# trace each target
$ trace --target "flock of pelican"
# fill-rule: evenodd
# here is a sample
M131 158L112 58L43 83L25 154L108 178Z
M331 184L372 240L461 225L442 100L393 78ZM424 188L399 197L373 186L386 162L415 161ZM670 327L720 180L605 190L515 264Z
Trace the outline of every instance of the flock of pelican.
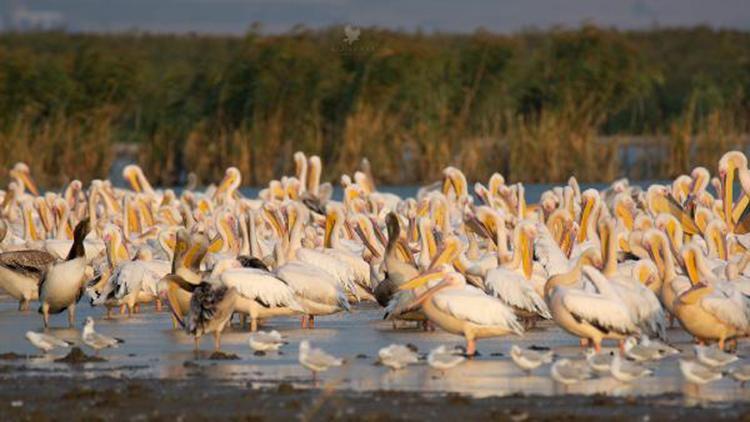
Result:
M283 344L281 334L257 332L259 326L278 316L299 316L301 327L312 329L327 315L355 311L358 302L378 302L395 328L413 323L427 331L438 328L466 339L464 355L474 356L480 339L521 335L543 321L553 323L590 348L584 361L556 360L550 374L564 385L592 372L580 369L606 365L622 381L648 375L649 369L638 367L638 351L663 354L670 331L680 326L701 346L715 343L711 354L736 349L738 341L750 333L750 173L744 153L732 150L720 159L716 178L701 166L667 184L655 184L644 190L622 179L601 190L581 190L575 178L542 194L538 204L527 203L523 183L510 184L498 173L471 189L464 174L454 166L444 169L442 180L420 189L413 199L378 191L366 158L355 174L341 176L342 200L334 200L332 184L321 182L321 158L295 153L295 174L271 181L254 199L240 193L241 173L230 166L221 181L204 189L155 190L139 166L128 165L122 173L130 188L115 188L109 180L93 180L88 187L74 179L61 192L39 192L26 165L19 163L11 169L8 190L0 192L0 288L18 301L21 312L37 301L46 328L52 315L67 312L69 325L74 326L76 306L83 296L107 312L139 313L143 304L154 303L157 312L168 306L173 326L193 335L197 349L202 335L212 335L218 352L223 331L237 316L253 333L256 346L275 350ZM300 346L300 361L315 372L343 362L305 343ZM549 354L514 347L510 356L525 371L553 361ZM404 346L394 345L379 354L381 361L403 368L417 358ZM680 364L688 379L716 376L701 359ZM446 347L429 356L430 361L448 368L465 357ZM93 338L93 318L83 331L95 349L117 345L116 338ZM29 340L54 348L55 339L30 332ZM603 341L613 341L621 350L613 356L601 352ZM742 190L735 196L735 180Z

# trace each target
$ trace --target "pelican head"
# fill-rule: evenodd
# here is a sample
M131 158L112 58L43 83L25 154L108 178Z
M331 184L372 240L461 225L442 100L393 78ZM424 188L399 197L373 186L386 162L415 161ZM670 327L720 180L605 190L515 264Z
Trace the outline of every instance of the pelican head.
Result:
M25 163L19 162L14 165L14 166L9 173L18 183L19 187L27 188L34 196L39 196L39 192L36 185L31 177L31 173L29 167Z

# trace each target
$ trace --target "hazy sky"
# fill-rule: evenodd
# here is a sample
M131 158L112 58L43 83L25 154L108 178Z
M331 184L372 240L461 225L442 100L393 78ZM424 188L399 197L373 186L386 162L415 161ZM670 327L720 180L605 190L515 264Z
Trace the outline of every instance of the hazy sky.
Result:
M7 15L12 2L25 4L27 9L33 11L54 11L62 13L69 29L89 31L117 31L135 29L164 32L185 32L240 33L245 31L252 22L262 22L264 30L271 32L284 31L297 24L315 27L337 24L351 24L361 26L377 26L410 30L420 28L426 31L470 32L481 26L497 32L510 32L529 27L545 28L555 25L577 26L586 21L622 28L639 28L655 26L676 26L706 24L716 27L750 29L750 0L489 0L448 1L444 0L209 0L0 0L0 15Z

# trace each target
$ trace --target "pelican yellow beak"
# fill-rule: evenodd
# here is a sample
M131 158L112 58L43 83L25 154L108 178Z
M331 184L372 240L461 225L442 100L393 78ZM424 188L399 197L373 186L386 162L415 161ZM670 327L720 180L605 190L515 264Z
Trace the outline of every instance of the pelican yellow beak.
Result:
M452 263L456 259L460 253L460 243L457 238L452 236L445 240L442 248L434 257L432 261L429 266L430 269L433 269L441 265L446 264Z
M282 224L277 213L273 210L272 210L267 207L263 207L263 213L269 223L273 228L276 232L279 237L284 236L285 232Z
M30 191L34 196L39 196L39 192L34 182L31 178L29 174L24 171L12 171L13 175L14 175L20 179L24 187Z
M728 166L727 172L721 175L722 199L723 214L725 222L731 230L733 221L732 218L732 211L734 199L733 198L733 191L734 175L735 167L730 159Z
M338 217L334 211L332 211L327 214L325 224L324 247L331 248L331 241L333 230L338 219Z
M143 189L137 176L135 172L136 171L128 171L126 175L127 179L134 191L138 193L142 193Z
M532 258L532 239L528 236L524 230L521 230L521 265L523 272L524 277L526 277L526 280L530 280L533 270L534 270Z
M587 197L585 200L584 207L582 213L580 225L580 229L578 235L578 239L577 239L579 243L584 242L587 238L587 231L588 223L594 204L594 200Z
M691 248L687 248L683 254L683 259L686 272L690 280L691 284L695 285L700 283L698 271L697 266L697 259L696 252Z
M442 279L446 275L442 269L438 269L436 270L428 271L410 280L403 285L399 286L399 290L403 291L406 290L413 290L418 288L426 284L431 281Z
M618 204L615 208L615 214L623 223L628 230L633 230L634 220L631 210L622 203L618 203Z
M233 177L231 173L227 173L220 183L219 185L214 193L213 198L216 198L225 193L229 188L233 182Z
M217 253L221 252L224 248L224 241L220 236L216 236L216 238L211 241L208 247L208 252L213 253Z

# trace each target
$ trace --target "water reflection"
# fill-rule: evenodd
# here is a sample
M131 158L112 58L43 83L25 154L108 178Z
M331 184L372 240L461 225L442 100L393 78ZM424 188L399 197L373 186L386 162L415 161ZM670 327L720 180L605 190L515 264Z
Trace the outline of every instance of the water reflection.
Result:
M111 320L97 320L97 331L125 339L120 348L100 352L107 362L71 366L53 361L64 353L41 355L23 337L27 330L41 331L41 319L35 313L20 313L15 310L16 304L8 300L0 300L0 353L12 352L33 355L27 359L1 361L0 365L11 368L0 375L9 377L62 376L93 378L104 376L122 378L207 379L218 380L242 386L265 387L287 381L300 388L313 387L311 374L297 363L298 343L304 338L332 353L347 359L347 364L320 375L319 385L363 391L392 390L438 393L451 392L468 394L478 397L519 394L553 395L558 394L602 394L625 397L676 393L690 405L750 399L750 391L727 379L698 388L684 383L675 356L654 364L655 375L631 384L620 383L605 374L579 384L566 387L555 384L548 375L549 367L541 367L528 376L513 365L508 356L510 345L516 343L525 347L533 345L551 347L560 358L584 359L577 341L550 324L522 336L479 342L480 357L443 372L432 369L423 363L396 371L375 364L378 349L392 343L413 343L424 353L440 344L459 344L462 339L443 332L427 333L415 329L392 330L390 323L382 321L381 311L373 306L359 307L351 313L322 318L315 330L300 330L298 318L275 319L265 328L281 330L290 343L279 352L256 356L247 344L248 333L245 327L234 326L223 336L222 351L239 356L239 360L217 361L209 359L213 346L210 336L201 343L201 353L194 353L192 339L180 330L173 330L167 312L155 313L150 309L131 318L118 316ZM52 320L51 333L68 341L79 342L79 330L66 327L65 316ZM681 330L671 330L670 337L683 352L680 357L692 357L692 342ZM78 323L90 314L101 319L101 310L81 306ZM747 346L741 342L740 356L746 355Z

